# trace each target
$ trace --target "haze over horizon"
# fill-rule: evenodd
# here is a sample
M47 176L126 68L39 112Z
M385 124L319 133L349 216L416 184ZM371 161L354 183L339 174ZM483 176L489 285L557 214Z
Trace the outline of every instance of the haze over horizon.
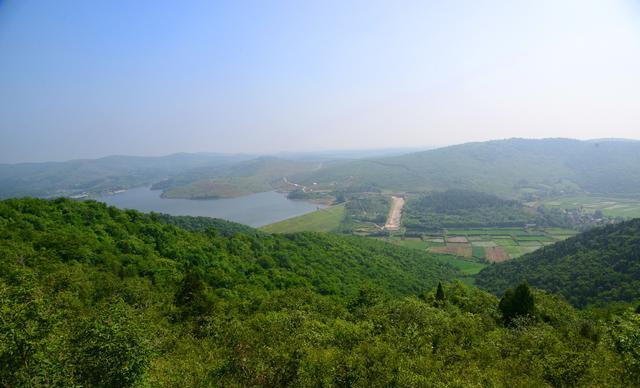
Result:
M0 163L94 158L109 155L162 155L180 152L271 153L332 150L438 146L502 138L640 138L640 3L636 0L597 1L433 2L387 2L249 3L191 1L180 3L150 1L94 3L25 0L0 2Z

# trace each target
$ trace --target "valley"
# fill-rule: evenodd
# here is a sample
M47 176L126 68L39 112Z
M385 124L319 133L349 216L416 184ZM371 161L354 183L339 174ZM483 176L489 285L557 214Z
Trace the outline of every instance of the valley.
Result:
M251 385L256 374L271 385L280 385L282 374L291 373L291 360L299 360L309 367L297 371L290 384L308 386L322 378L337 386L344 376L366 382L369 377L357 377L365 371L377 373L375 380L391 384L398 376L409 381L417 376L426 386L437 385L445 375L466 385L489 381L504 387L516 379L532 386L553 386L558 379L580 387L584 384L633 386L637 381L635 336L640 328L634 304L640 297L637 286L625 287L625 276L638 276L631 254L636 245L638 221L597 229L553 245L542 253L492 265L426 251L429 241L391 236L375 239L324 233L270 234L228 222L202 217L176 217L119 210L94 201L22 199L0 201L0 266L0 305L4 314L0 326L3 381L21 385L25 377L47 371L55 383L94 385L104 382L117 386L126 378L161 386L182 382L220 382L224 385ZM549 291L558 288L571 301L582 308L586 301L602 301L594 294L601 291L615 306L576 309L555 295L520 285L515 289L536 304L528 313L510 312L504 301L513 296L513 288L503 289L524 279ZM610 288L603 291L592 284L601 278L597 249L605 249L608 238L623 250L606 253L602 260L616 262L616 271L607 272ZM497 238L500 228L444 234L443 241L461 245L477 236ZM95 364L91 355L97 346L105 360L117 359L138 365L138 371L119 364ZM554 359L565 354L585 364L567 378L564 357L559 365ZM519 229L511 228L512 241L542 240L544 235L523 235ZM19 361L9 355L22 350L25 340L32 344ZM339 371L342 365L359 365L354 371ZM547 236L563 236L564 230L552 229ZM3 336L11 328L21 336ZM245 352L242 360L237 360L238 350Z
M628 388L640 385L640 0L574 1L110 1L0 1L0 388Z

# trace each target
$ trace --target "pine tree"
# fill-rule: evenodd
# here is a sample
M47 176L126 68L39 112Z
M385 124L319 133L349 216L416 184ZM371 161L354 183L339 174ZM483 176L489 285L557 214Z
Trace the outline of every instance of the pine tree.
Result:
M440 302L445 300L445 294L441 283L439 281L437 288L435 296L436 301L440 301Z
M505 293L499 304L499 308L502 313L504 321L506 325L512 325L514 318L525 316L533 317L535 314L535 303L533 295L527 283L523 282L515 288L515 290L508 289Z
M174 298L174 303L181 310L182 319L186 319L190 317L205 315L212 307L212 303L206 294L204 284L198 275L198 274L188 269Z

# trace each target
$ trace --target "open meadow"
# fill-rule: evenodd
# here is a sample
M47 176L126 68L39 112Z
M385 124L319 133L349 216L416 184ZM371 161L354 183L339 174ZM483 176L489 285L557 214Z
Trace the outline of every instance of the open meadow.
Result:
M333 231L339 227L344 218L345 210L345 204L340 204L323 209L320 209L310 213L288 219L259 228L267 233L292 233L304 231L325 232Z

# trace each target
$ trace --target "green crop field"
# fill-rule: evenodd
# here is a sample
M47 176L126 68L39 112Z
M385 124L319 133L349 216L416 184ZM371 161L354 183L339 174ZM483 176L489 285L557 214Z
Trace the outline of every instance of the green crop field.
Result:
M466 236L472 244L472 256L479 259L486 258L485 247L501 246L510 258L515 258L534 251L542 247L567 238L578 233L573 230L558 228L540 228L536 229L514 228L487 228L451 229L446 231L448 237L457 236ZM429 241L439 236L433 235L429 235ZM446 244L440 244L437 246L443 246Z
M345 204L340 204L331 207L319 210L303 215L284 220L276 223L265 226L259 229L269 233L289 233L305 231L327 232L332 231L339 227L345 215Z
M468 285L473 285L475 281L475 275L488 265L483 263L475 262L459 258L455 256L449 255L439 255L434 258L441 262L449 264L459 270L465 275L459 279L459 280Z
M419 249L423 250L428 248L429 247L429 243L423 241L417 240L398 240L397 244L402 246L415 249Z
M473 257L481 259L486 259L485 248L481 246L476 246L472 245L472 255Z
M545 199L534 204L564 209L582 207L589 211L601 210L605 216L616 217L635 218L640 217L640 199L588 196L571 196L564 197Z
M444 243L440 243L440 244L427 241L423 241L417 238L403 238L396 236L391 236L389 237L385 237L379 238L380 240L401 246L414 249L425 250L432 246L444 246Z
M514 238L519 242L533 241L537 242L542 241L552 241L552 239L548 237L543 235L531 236L523 236L519 235Z

